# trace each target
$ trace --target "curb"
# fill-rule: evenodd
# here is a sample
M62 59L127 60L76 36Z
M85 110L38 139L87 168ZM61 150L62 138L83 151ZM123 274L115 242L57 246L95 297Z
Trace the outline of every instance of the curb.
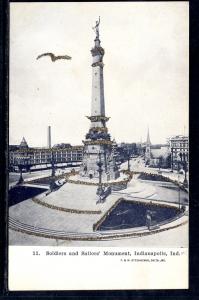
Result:
M70 236L69 234L64 236L59 236L47 234L36 232L32 230L23 229L13 226L9 224L9 229L13 230L14 231L19 232L30 235L47 238L51 239L62 240L70 240L89 241L109 240L110 240L126 238L137 237L141 237L155 234L170 230L170 229L174 229L184 225L188 223L188 221L185 221L181 223L170 227L160 229L138 233L132 233L116 234L112 234L104 236L97 236L93 234L94 235L87 236L79 235Z

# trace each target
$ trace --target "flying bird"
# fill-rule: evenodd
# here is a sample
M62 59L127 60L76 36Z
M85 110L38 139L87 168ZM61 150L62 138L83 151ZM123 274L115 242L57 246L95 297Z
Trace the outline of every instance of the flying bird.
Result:
M40 55L36 58L38 59L44 56L50 56L53 63L54 62L57 60L61 59L65 59L69 60L72 58L70 56L66 55L62 55L56 56L52 53L45 53Z

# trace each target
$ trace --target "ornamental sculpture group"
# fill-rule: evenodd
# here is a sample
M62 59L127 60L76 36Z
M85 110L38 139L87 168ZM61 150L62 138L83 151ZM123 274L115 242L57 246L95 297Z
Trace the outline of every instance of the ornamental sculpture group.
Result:
M99 39L99 28L100 20L100 16L99 15L99 19L97 22L96 20L96 25L93 27L92 28L96 34L96 39Z

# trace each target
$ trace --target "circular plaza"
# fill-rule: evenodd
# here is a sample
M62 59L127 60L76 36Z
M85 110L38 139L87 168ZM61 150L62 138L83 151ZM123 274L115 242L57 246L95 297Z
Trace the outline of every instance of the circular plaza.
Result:
M10 191L17 189L13 192L14 200L10 196L9 214L10 244L21 244L28 245L41 244L41 240L48 245L71 243L71 245L78 245L82 242L84 246L92 244L95 245L119 245L120 239L127 240L132 245L136 244L136 240L144 240L149 237L166 235L181 229L187 227L188 219L188 194L175 183L170 181L153 181L140 179L140 173L127 175L126 174L114 182L109 181L112 191L103 202L97 202L97 195L96 193L98 186L94 179L90 180L80 180L78 174L71 173L56 177L56 182L61 184L51 192L48 182L41 178L25 181L22 185L14 186ZM127 181L126 189L114 190L114 185ZM23 197L19 196L19 202L16 198L16 192L28 194Z

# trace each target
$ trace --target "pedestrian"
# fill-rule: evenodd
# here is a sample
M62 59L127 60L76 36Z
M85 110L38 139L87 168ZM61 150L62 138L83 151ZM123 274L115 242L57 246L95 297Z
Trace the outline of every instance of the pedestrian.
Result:
M146 218L146 224L148 228L148 230L150 230L151 224L151 214L148 212L147 211Z

